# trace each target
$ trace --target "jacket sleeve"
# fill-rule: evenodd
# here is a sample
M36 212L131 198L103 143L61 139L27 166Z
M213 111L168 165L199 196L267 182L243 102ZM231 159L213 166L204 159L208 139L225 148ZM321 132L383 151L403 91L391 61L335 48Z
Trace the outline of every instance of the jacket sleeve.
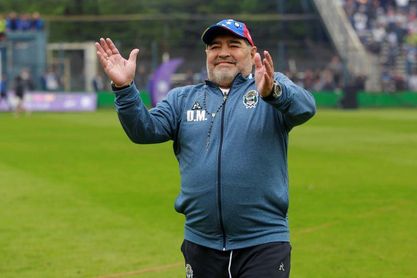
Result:
M275 73L275 79L282 88L282 95L275 100L266 101L277 109L282 113L285 124L289 130L296 126L301 124L305 122L313 116L316 112L316 106L314 98L311 93L297 85L292 82L289 78L284 75L280 73Z
M118 116L123 128L128 136L133 142L141 144L158 143L164 142L174 138L178 125L179 112L178 109L178 89L172 90L168 95L166 99L157 104L157 106L148 111L140 98L138 88L133 84L127 88L115 92L115 105Z

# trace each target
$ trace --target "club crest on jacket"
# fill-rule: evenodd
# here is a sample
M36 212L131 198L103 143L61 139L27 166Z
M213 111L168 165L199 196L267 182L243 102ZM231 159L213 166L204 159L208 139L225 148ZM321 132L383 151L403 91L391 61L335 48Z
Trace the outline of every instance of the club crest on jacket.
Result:
M244 104L246 108L255 108L257 104L259 99L259 95L257 91L255 90L251 90L247 92L246 92L244 96L243 97L243 104Z

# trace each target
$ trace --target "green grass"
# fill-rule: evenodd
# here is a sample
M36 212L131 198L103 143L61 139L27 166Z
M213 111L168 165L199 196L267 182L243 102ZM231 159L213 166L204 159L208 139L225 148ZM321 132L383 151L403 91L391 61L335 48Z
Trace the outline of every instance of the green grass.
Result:
M184 277L181 254L179 250L183 232L183 217L174 211L173 204L179 189L179 175L171 143L155 145L133 145L126 137L113 111L101 111L96 113L35 113L28 117L14 118L11 114L0 113L0 277ZM293 251L292 256L292 277L416 277L417 246L417 110L370 110L348 111L319 110L315 118L306 125L296 128L291 132L289 154L291 203L290 212Z

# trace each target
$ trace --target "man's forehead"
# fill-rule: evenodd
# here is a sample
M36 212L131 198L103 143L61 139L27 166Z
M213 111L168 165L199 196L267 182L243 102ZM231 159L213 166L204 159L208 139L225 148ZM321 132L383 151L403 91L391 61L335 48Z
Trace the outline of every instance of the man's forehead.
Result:
M227 43L234 42L238 42L243 44L247 44L246 43L245 39L241 38L237 36L234 36L230 34L220 34L213 38L213 39L210 44L212 44L224 42L229 42Z

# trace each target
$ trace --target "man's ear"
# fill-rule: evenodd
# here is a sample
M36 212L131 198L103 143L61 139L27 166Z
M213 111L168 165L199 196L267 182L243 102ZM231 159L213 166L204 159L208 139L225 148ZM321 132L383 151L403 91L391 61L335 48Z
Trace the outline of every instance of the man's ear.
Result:
M254 58L256 53L257 53L257 47L256 46L252 46L251 49L251 53L250 53L252 61L254 62Z

